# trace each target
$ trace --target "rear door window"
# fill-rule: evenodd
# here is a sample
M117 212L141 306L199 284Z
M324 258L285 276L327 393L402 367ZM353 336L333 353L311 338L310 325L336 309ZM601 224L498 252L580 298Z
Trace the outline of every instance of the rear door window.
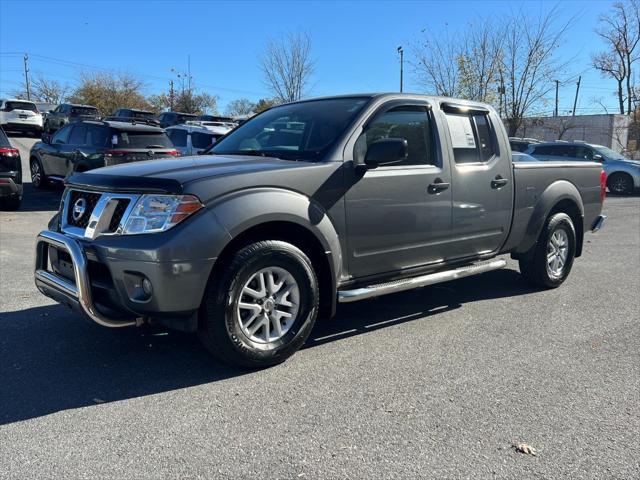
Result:
M85 140L87 128L85 124L77 124L73 129L69 138L68 143L72 145L85 145Z
M192 141L192 145L194 148L203 149L207 148L214 143L214 139L213 135L207 133L201 132L192 132L191 135Z
M68 144L69 136L71 132L73 125L67 125L56 132L52 139L52 144Z
M482 163L487 162L499 153L496 145L495 135L487 114L479 112L462 113L458 111L445 111L451 139L455 162L460 164L471 163Z
M187 143L187 131L183 129L168 129L166 132L174 146L179 147L186 147Z
M87 125L86 136L86 144L96 148L105 147L110 146L108 145L110 132L108 128L95 125Z

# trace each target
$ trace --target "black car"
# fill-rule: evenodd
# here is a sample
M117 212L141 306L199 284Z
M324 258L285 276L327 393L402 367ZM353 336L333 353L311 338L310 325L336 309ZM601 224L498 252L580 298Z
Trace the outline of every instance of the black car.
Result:
M530 145L539 143L539 141L535 139L531 138L523 138L509 137L509 141L510 145L512 151L521 152L526 152Z
M153 112L137 109L133 109L121 108L116 111L113 115L104 120L109 120L131 122L136 122L159 125L160 121L156 119L155 115Z
M18 149L13 148L4 131L0 127L0 205L2 209L11 210L17 210L20 206L22 199L23 192L21 159L20 154Z
M224 122L222 123L235 123L234 119L230 117L225 116L209 115L205 114L200 116L199 119L201 121Z
M54 110L47 115L44 124L44 133L53 133L66 124L84 120L100 120L100 112L96 107L88 105L66 104L61 104Z
M182 124L188 121L194 121L198 120L198 116L193 114L176 112L163 112L158 116L158 120L160 123L160 127L164 128L175 125Z
M44 135L42 141L37 143L30 150L30 167L33 186L41 189L51 181L63 181L70 173L86 171L96 168L130 162L178 156L179 152L174 147L170 139L161 127L140 124L110 121L81 121L64 126L52 136Z

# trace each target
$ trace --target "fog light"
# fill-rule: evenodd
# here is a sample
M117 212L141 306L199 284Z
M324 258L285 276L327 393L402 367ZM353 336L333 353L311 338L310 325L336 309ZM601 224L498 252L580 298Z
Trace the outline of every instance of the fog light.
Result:
M142 288L146 295L151 296L153 289L152 285L149 279L145 277L142 282Z

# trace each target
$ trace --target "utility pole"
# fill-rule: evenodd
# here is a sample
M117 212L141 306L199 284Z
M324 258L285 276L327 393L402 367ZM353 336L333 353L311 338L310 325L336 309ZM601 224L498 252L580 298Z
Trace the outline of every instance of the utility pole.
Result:
M554 116L557 117L559 112L558 113L559 97L559 80L555 80L556 87L555 92L555 105Z
M188 77L188 88L189 96L191 96L191 79L190 60L190 53L188 56L188 73L187 71Z
M572 114L572 116L575 116L576 109L577 107L577 103L579 91L581 80L581 76L579 76L577 83L576 93L575 96Z
M174 82L175 81L171 80L169 82L170 89L169 90L169 97L170 107L170 111L173 111L174 107L174 99L175 95L174 88Z
M499 115L502 120L503 110L503 101L506 91L505 92L504 82L503 78L501 78L501 82L499 88L498 87L499 101Z
M400 55L400 91L402 94L403 90L403 48L404 47L400 46L397 49L397 51Z
M25 53L24 58L24 69L25 81L27 97L27 100L31 100L30 95L30 85L28 73L29 72L28 67L28 54Z

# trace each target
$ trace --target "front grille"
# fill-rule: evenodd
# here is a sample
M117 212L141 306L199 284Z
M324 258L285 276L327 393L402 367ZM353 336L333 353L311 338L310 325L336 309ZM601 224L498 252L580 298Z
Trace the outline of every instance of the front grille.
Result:
M126 210L130 203L130 199L117 199L117 205L113 213L113 215L110 221L108 231L112 233L116 231L123 217Z
M81 228L86 228L89 222L92 213L97 203L100 198L101 194L96 193L72 190L69 196L69 201L67 211L67 221L68 225ZM81 198L84 199L84 211L81 216L74 218L74 210Z

